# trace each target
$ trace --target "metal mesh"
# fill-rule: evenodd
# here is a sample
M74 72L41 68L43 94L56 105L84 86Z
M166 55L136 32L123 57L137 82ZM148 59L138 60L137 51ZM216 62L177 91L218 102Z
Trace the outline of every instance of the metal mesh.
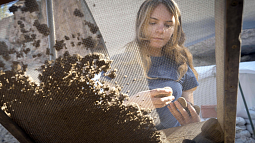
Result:
M156 73L155 71L146 73L138 44L134 42L135 36L135 25L136 15L143 0L122 1L116 0L103 1L99 0L53 0L53 6L56 43L54 47L59 62L48 61L53 54L48 48L49 44L48 27L44 27L47 22L47 5L46 0L37 1L40 11L31 13L18 10L14 16L1 20L6 22L1 27L1 55L0 59L1 93L0 97L2 110L9 113L11 118L36 142L108 142L121 141L126 142L131 141L135 142L144 141L166 141L167 132L162 132L160 137L154 128L164 129L175 123L163 115L168 109L166 105L164 109L153 109L151 113L147 115L147 110L141 108L139 103L148 101L147 108L151 103L150 99L138 98L138 93L156 88L162 88L166 87L162 82L166 81L177 82L182 85L181 90L195 88L190 84L183 84L186 74L179 82L177 78L179 73L175 71ZM198 75L197 81L199 85L193 94L194 98L194 104L202 108L200 115L201 119L216 118L216 111L215 106L217 105L216 88L215 36L215 9L214 1L209 0L192 2L176 0L181 11L183 30L186 36L186 40L184 44L193 56L193 62ZM155 62L152 67L168 70L164 67L178 68L178 64L170 58L160 59L151 56L150 60ZM177 143L185 139L191 139L201 126L196 124L194 131L182 130L178 137L169 137ZM126 96L137 96L137 105L129 105L126 110L122 103ZM11 82L21 82L20 87L12 87ZM27 81L21 70L26 70L25 75L36 84ZM249 19L249 13L244 12L244 19ZM148 79L148 75L159 75ZM148 129L154 122L153 130ZM173 90L174 96L180 94ZM247 1L246 7L252 2ZM143 123L150 126L142 127ZM223 68L223 62L218 66ZM94 116L94 121L88 120ZM209 107L213 110L206 112ZM10 87L3 87L4 83ZM253 27L248 22L248 27ZM65 68L69 68L65 74ZM171 78L165 79L166 75ZM59 84L70 84L68 86ZM123 114L124 111L131 112ZM9 54L4 53L2 49ZM94 94L96 99L92 98ZM224 73L216 73L222 75Z

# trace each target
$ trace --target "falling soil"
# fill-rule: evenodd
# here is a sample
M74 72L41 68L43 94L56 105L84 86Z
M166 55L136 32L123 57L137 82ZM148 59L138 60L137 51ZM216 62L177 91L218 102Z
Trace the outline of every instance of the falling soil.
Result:
M46 55L50 55L50 49L48 48L46 48Z
M36 34L31 34L32 39L35 40L36 38Z
M0 68L4 68L5 64L4 65L3 61L0 60Z
M117 73L117 69L115 69L111 71L107 74L104 75L107 76L112 79L113 79L117 76L116 71ZM116 82L116 84L117 84L117 83Z
M48 24L40 24L38 20L35 20L34 24L32 25L36 27L39 32L45 36L48 36L50 34L50 30L47 25Z
M25 1L24 3L20 5L15 5L17 4L12 5L9 9L9 11L14 13L19 9L21 9L21 11L26 12L30 11L29 12L31 13L37 11L39 11L39 6L36 1L37 0L25 0Z
M24 28L25 26L22 21L19 21L17 22L20 27L20 28Z
M37 0L25 0L25 5L26 6L22 7L22 11L27 12L25 11L29 11L31 13L37 11L39 11L39 6L36 1Z
M22 51L26 54L28 54L29 51L30 53L30 48L27 48Z
M33 37L32 39L29 35L24 35L25 41L25 42L29 42L33 41Z
M63 37L66 39L64 40L69 40L71 39L67 36Z
M33 44L33 46L37 48L41 46L40 45L41 40L35 40Z
M21 28L21 32L24 33L28 33L30 31L28 31L23 28Z
M80 17L84 17L84 15L81 11L76 8L74 12L74 15Z
M10 58L7 44L3 41L0 41L0 55L2 55L5 60L8 61Z
M58 51L59 51L64 48L64 47L66 44L65 45L64 40L58 41L57 39L56 41L56 45L55 43L54 48Z
M90 31L94 34L99 30L98 26L97 26L94 24L85 20L84 21L86 26L87 24L90 29Z
M87 37L86 39L82 39L83 42L82 43L85 47L90 48L94 48L95 47L95 43L92 38L91 36Z

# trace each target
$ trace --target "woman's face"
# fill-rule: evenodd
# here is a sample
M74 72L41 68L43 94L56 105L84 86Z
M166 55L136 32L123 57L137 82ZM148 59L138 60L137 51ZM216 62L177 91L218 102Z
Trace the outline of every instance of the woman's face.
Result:
M174 17L169 11L165 5L161 4L159 4L152 13L150 17L149 22L146 26L144 32L146 37L149 38L150 44L149 42L150 51L155 52L161 52L162 47L165 46L170 39L174 31L175 20Z

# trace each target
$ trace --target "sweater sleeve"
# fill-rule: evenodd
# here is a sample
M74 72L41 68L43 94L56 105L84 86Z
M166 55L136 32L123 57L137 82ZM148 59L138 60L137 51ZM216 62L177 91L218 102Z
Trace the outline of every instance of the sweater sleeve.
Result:
M199 84L193 72L189 66L188 69L183 78L182 84L183 88L182 90L184 91L197 87Z

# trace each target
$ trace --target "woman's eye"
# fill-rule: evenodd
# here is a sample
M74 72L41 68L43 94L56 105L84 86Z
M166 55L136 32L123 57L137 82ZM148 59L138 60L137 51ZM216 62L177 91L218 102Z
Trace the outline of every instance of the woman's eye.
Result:
M166 23L165 27L169 28L173 26L171 25L167 25Z
M151 25L155 25L157 23L153 22L148 23Z

